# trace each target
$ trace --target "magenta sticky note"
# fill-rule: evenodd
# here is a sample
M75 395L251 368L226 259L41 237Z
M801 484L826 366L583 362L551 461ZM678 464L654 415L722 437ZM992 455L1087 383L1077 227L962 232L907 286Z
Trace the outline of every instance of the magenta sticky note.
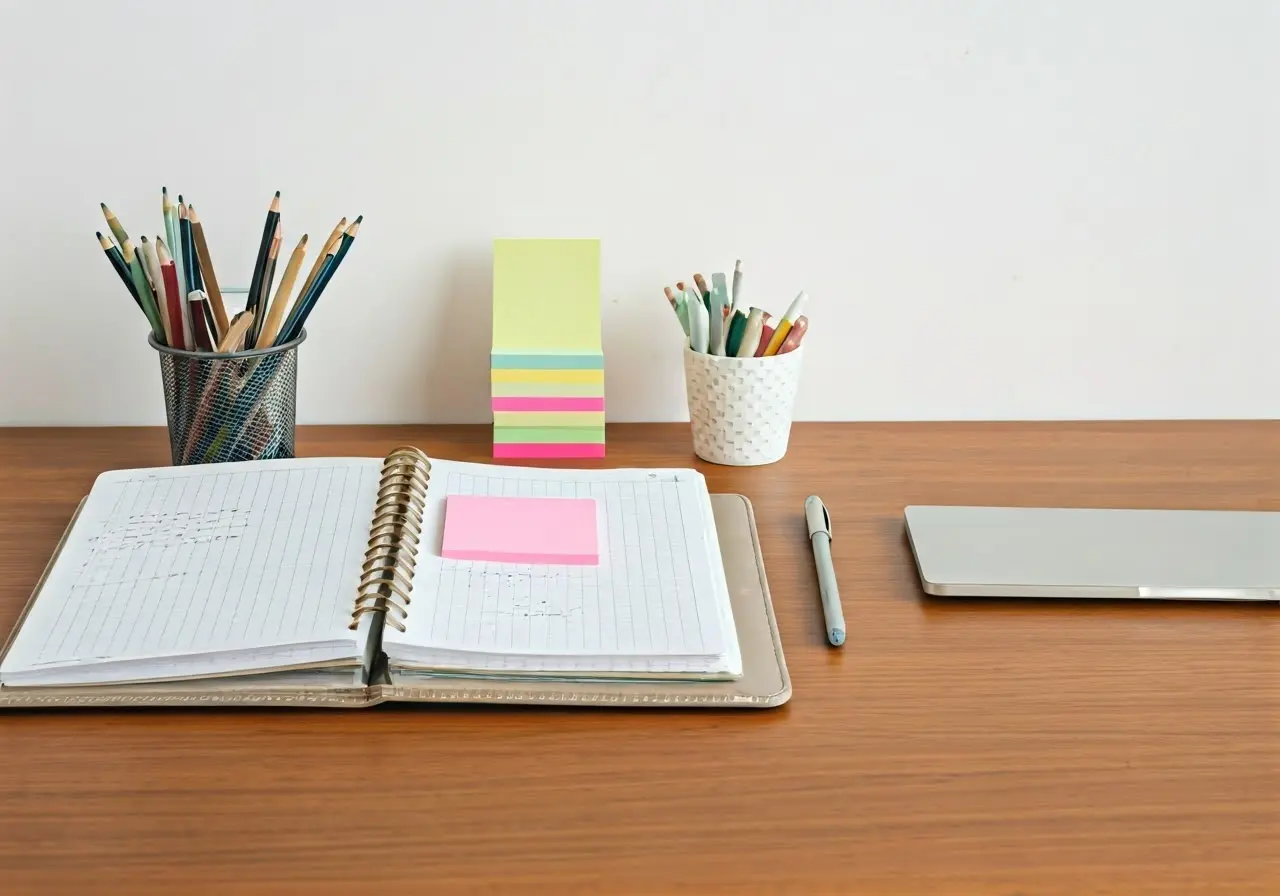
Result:
M599 565L596 506L593 498L499 497L463 495L447 495L442 553L445 559L540 564Z

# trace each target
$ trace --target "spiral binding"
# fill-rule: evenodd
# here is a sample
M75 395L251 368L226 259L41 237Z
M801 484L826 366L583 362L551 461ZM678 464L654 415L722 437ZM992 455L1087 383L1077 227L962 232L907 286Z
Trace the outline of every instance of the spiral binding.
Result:
M426 455L414 447L400 447L389 453L384 460L358 592L349 628L356 629L363 614L382 613L385 624L404 632L421 533L431 465Z

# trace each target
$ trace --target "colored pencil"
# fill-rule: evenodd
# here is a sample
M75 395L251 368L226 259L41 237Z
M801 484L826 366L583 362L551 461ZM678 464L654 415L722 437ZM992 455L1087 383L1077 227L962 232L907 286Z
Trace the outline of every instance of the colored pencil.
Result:
M188 302L186 302L181 287L178 282L176 265L162 239L157 237L155 250L164 285L164 291L172 335L171 347L184 350L194 345L194 338L188 339L186 330L190 328Z
M170 199L167 192L167 187L162 187L162 204L165 227L166 244L169 248L173 257L177 271L179 285L185 287L185 260L179 251L180 241L180 234L178 208ZM184 296L186 291L184 287Z
M272 345L279 333L289 295L293 287L304 259L309 236L304 234L291 255L279 285L269 307L267 318L255 343L255 348L262 349Z
M181 258L177 257L178 247L163 243L160 237L157 237L157 255L163 247L167 257L174 262L176 295L170 297L170 287L166 281L166 298L176 298L177 302L177 309L181 323L181 336L184 347L191 349L195 344L195 330L191 315L190 304L186 297L190 291L183 278L184 274Z
M190 313L193 324L195 343L194 348L201 351L212 351L214 347L211 338L208 325L210 319L207 313L206 295L200 290L194 290L189 293Z
M122 258L129 267L136 294L152 328L152 334L157 342L163 342L164 332L157 310L154 297L144 269L143 260L135 250L131 242L127 238L122 246Z
M808 320L806 316L800 315L792 324L786 337L779 348L777 354L785 354L798 348L807 330Z
M246 304L246 310L257 311L262 292L263 280L266 270L269 252L275 233L280 214L280 192L276 191L268 210L250 283Z
M755 353L755 357L763 357L774 332L773 318L769 313L765 312L762 316L762 324L759 344Z
M700 273L694 273L694 281L701 297L709 312L711 310L710 301L711 292L705 280Z
M142 236L140 249L145 267L149 274L156 300L156 305L160 320L163 326L164 336L164 344L168 346L174 346L174 323L170 318L166 292L154 247L148 240L146 236ZM181 331L181 323L179 319L177 330Z
M116 217L104 203L99 204L109 227L117 242L122 246L129 238Z
M321 250L307 276L298 292L299 297L304 296L309 290L324 264L327 256L339 242L347 226L347 220L344 215L340 220L322 246Z
M777 325L766 349L765 357L777 354L794 322L801 314L807 300L807 294L802 290L796 297L787 311Z
M229 329L230 324L218 284L201 222L193 206L188 206L188 222L191 229L192 238L204 288L208 298L208 303L212 310L216 327L213 336L216 340Z
M275 345L283 344L298 338L304 327L307 319L313 310L325 288L353 243L362 222L362 214L348 227L341 239L341 243L332 259L328 261L312 285L311 290L301 307L295 304L294 311L290 316L297 315L291 324L287 321Z
M266 319L270 297L270 292L274 279L274 273L277 265L283 237L279 221L277 221L276 227L269 250L267 264L264 273L260 296L256 304L258 321L252 329L248 345L254 346Z
M109 237L105 237L101 232L96 232L96 236L109 261L125 285L133 299L140 309L143 307L138 295L128 266L124 261L120 249L113 244Z
M252 324L254 315L253 311L247 310L238 314L219 344L217 350L221 353L238 351L240 345Z
M178 217L178 237L180 241L177 245L179 255L174 260L180 260L180 270L186 273L185 288L187 292L203 289L199 264L195 254L189 217L190 213L190 207L184 204L179 196Z

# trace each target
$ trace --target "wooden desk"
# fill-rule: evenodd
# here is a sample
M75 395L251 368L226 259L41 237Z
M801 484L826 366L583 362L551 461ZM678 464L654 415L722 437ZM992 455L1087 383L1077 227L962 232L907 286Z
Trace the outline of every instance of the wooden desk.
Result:
M45 711L0 716L0 890L54 892L228 891L296 893L409 892L824 892L1022 894L1280 892L1280 611L1273 605L954 601L922 596L903 536L902 506L926 502L1280 509L1280 424L1049 425L798 425L789 457L773 468L705 468L715 491L743 491L755 505L795 695L780 710L707 712L393 707L356 711ZM0 430L0 625L10 626L76 503L102 469L167 463L164 435L158 430ZM405 441L445 458L485 459L487 428L339 428L303 430L299 453L378 455ZM820 493L833 511L835 559L850 627L845 649L828 649L801 511L808 493ZM692 464L682 426L613 426L610 465Z

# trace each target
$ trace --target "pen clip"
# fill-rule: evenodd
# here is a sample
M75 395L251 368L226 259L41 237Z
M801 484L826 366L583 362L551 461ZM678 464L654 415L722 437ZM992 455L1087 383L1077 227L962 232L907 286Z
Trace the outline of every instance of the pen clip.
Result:
M805 499L805 514L809 537L812 538L815 534L823 533L831 540L831 524L829 514L823 502L815 494Z

